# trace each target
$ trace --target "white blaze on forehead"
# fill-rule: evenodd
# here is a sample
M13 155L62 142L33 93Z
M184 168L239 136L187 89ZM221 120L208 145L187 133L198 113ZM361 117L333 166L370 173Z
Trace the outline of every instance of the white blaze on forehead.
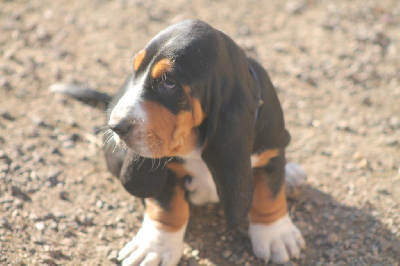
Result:
M141 78L134 83L132 79L129 83L127 91L125 93L120 99L117 104L114 108L111 114L110 118L110 122L116 119L127 119L132 120L132 122L140 120L141 123L145 120L146 116L141 103L142 103L141 95L143 91L144 87L145 76L144 74Z

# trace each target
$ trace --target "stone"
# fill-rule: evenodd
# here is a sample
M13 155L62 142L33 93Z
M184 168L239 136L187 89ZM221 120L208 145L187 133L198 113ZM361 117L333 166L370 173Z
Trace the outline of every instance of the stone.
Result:
M232 255L232 252L229 250L225 250L224 252L223 250L222 256L225 260L226 259Z

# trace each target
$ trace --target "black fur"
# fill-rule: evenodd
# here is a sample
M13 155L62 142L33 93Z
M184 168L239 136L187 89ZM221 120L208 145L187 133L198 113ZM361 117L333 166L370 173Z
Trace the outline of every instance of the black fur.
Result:
M156 204L162 208L160 209L166 210L164 211L169 211L171 206L170 204L172 200L174 195L175 195L176 187L178 184L179 180L177 176L173 171L169 170L167 170L166 174L166 178L165 185L161 186L160 185L161 191L156 194L151 198L158 203Z
M156 196L158 194L162 191L166 183L167 179L166 158L158 159L143 158L135 154L131 151L128 151L123 163L119 177L120 180L125 189L130 193L138 197L144 198Z

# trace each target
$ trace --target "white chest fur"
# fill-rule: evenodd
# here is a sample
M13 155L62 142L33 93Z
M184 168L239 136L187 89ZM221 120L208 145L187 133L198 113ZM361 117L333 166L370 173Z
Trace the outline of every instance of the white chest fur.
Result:
M185 186L189 193L189 199L193 204L200 205L208 203L214 203L219 201L214 181L210 172L207 166L204 162L201 157L201 153L200 149L197 149L182 157L185 161L184 166L191 175L193 179L185 181Z

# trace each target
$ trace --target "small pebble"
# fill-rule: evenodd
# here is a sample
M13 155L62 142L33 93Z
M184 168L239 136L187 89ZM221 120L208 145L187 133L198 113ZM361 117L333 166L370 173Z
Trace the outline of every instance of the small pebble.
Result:
M229 250L225 250L224 252L223 250L222 257L226 259L227 258L231 256L232 252Z
M49 182L49 186L52 187L54 187L59 183L58 178L62 172L61 170L56 170L54 171L49 174L48 174L47 178Z
M46 241L44 237L40 235L38 236L33 236L32 239L33 243L40 245L45 245L46 243Z
M96 207L100 209L102 209L104 206L104 202L100 200L99 199L96 203Z
M17 198L14 200L14 206L19 209L21 209L23 206L23 201L21 199Z
M330 233L327 237L326 239L327 243L333 244L337 243L339 239L337 235L334 233Z
M32 122L36 125L40 127L48 127L48 125L43 118L42 118L38 116L32 116L31 119Z
M6 218L1 218L0 221L0 228L5 228L9 230L13 229L12 228L10 224Z
M69 247L74 247L75 245L75 241L73 239L69 238L64 238L61 242L62 245Z
M50 152L52 154L62 155L60 151L57 147L53 147Z
M10 168L11 167L7 164L1 164L0 167L0 173L8 173Z
M363 98L362 103L367 106L371 106L372 105L372 101L370 97L368 96L367 96Z
M10 121L14 121L15 119L16 118L9 113L10 112L4 111L0 111L0 116L5 119Z
M386 189L378 189L377 192L382 195L391 195L391 193Z
M60 259L64 257L64 255L61 250L51 250L47 253L53 258L56 259Z
M285 5L285 9L289 14L294 15L300 14L304 11L305 7L306 7L304 2L300 0L296 1L291 1L286 3Z
M24 194L19 187L12 185L11 188L11 195L14 196L19 196L23 194Z
M75 119L76 118L71 117L67 117L66 122L69 126L73 127L77 127L78 124L77 123Z
M353 159L357 161L359 161L363 159L364 157L361 152L355 152L353 155Z
M368 169L370 168L370 164L368 160L365 158L364 158L357 164L358 168L363 169L365 169L369 168Z
M122 228L118 228L115 230L115 234L119 237L121 237L125 236L126 233L124 229Z
M82 216L80 222L82 225L88 226L90 226L94 225L94 218L93 216L89 214L85 214L84 216L83 214L83 218Z
M54 213L54 217L57 219L63 219L67 217L64 213L57 211L55 212Z
M38 221L39 220L39 216L38 215L34 213L30 213L29 215L29 219L32 221Z
M120 223L124 221L123 217L119 215L115 217L115 222Z
M244 25L240 27L239 27L238 31L239 35L244 36L248 36L250 34L250 30L248 26Z
M352 130L347 121L339 121L336 126L336 130L351 132Z
M35 226L37 230L42 231L45 229L45 223L43 222L38 222L34 224L36 225Z
M12 210L11 217L13 217L14 218L20 215L19 211L16 209L13 211Z
M391 126L396 128L400 127L400 119L397 117L394 116L390 118L389 123Z
M106 240L106 234L107 230L103 227L102 227L99 232L98 235L98 239L101 240Z
M288 51L287 46L286 44L281 42L278 42L274 44L274 50L279 53L287 53Z
M53 221L50 222L48 227L53 230L57 230L58 226L58 223L57 222L53 220Z
M386 137L388 138L385 138L383 142L385 146L396 146L399 142L396 138L390 137Z
M197 257L199 254L200 253L198 249L197 251L196 249L192 251L191 254L193 257Z
M45 214L41 219L45 221L48 220L55 220L55 217L53 213L49 212Z
M75 145L74 141L70 140L66 140L68 141L63 141L62 144L63 147L67 149L70 149L75 147Z
M11 86L10 82L4 78L0 78L0 88L3 88L5 92L6 91L10 91L12 87Z
M69 197L68 192L64 191L61 191L59 194L60 199L64 200L68 200L68 195Z

